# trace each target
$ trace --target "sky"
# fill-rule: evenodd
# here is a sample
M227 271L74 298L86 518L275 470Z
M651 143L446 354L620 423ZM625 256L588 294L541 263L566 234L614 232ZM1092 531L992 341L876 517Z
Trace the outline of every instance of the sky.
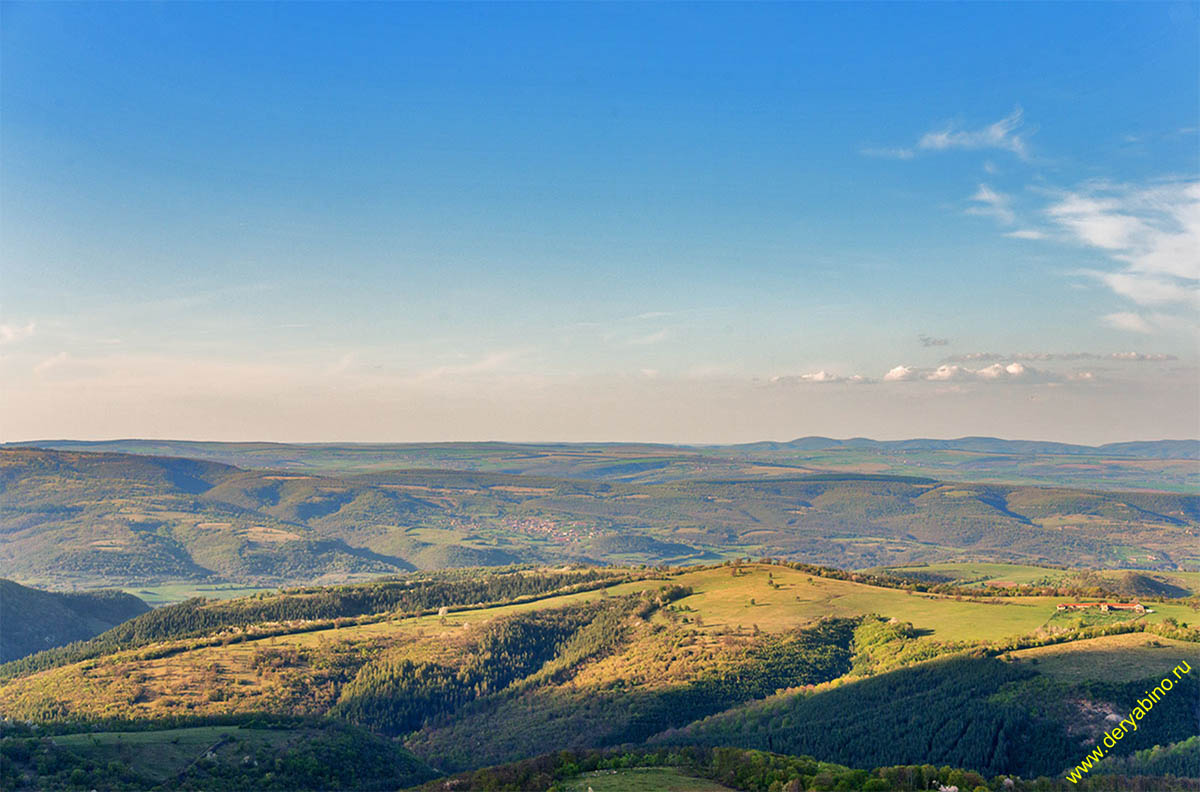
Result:
M1200 435L1200 3L850 4L94 4L0 3L0 441L133 437L295 441L576 440L722 443L816 435L894 438L981 435L1091 443Z

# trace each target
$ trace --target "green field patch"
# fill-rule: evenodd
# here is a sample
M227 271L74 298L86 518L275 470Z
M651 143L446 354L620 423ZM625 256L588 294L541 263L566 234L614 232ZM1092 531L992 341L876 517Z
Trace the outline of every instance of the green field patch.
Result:
M616 770L602 770L586 773L557 786L564 792L619 792L725 792L730 789L711 780L687 775L678 769L670 768L629 768Z
M1027 664L1043 674L1069 681L1085 681L1124 682L1166 675L1181 661L1186 661L1194 667L1200 665L1200 645L1144 633L1131 633L1083 640L1023 650L1010 654L1011 661L1020 664Z
M277 731L226 726L213 726L151 731L117 732L95 732L57 736L53 738L55 744L87 760L102 764L117 762L128 765L134 773L159 781L164 781L177 775L193 762L205 756L210 749L219 752L235 743L244 743L256 745L280 745L298 736L294 731Z
M1115 610L1106 612L1098 608L1088 608L1083 610L1057 611L1047 622L1046 627L1053 629L1076 630L1086 627L1111 625L1138 620L1141 615L1135 612Z
M232 584L200 584L184 582L153 586L129 587L123 590L136 596L153 606L157 606L179 602L196 597L204 597L210 599L231 599L253 595L262 592L274 592L278 587L261 587Z

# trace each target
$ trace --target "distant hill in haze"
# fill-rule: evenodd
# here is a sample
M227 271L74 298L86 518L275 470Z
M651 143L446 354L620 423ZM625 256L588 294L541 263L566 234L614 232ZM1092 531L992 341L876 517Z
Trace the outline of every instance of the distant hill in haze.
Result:
M988 437L966 437L954 439L928 439L924 438L890 441L881 441L865 438L836 439L818 436L809 436L786 442L764 442L734 445L727 447L744 451L765 450L798 450L802 451L840 449L895 451L962 451L993 454L1042 455L1088 455L1154 459L1200 459L1200 440L1191 439L1123 442L1092 446L1040 441L1010 440Z
M695 446L642 443L519 443L497 442L405 443L311 443L219 442L129 439L106 441L52 440L4 445L0 448L33 447L67 451L104 452L193 459L250 469L286 470L338 476L406 469L435 469L636 483L662 483L697 479L782 477L825 472L915 475L950 480L1114 490L1147 489L1191 493L1200 492L1200 440L1169 440L1115 443L1095 447L1037 441L1018 441L981 437L887 441L806 437L787 442L765 442L718 446Z
M1200 496L1159 492L1113 492L978 482L948 482L932 477L873 472L827 471L780 465L706 463L701 457L690 478L658 482L453 470L392 470L336 475L292 469L249 470L214 462L149 456L8 447L0 450L0 568L19 581L81 587L152 585L178 581L272 586L305 582L330 582L423 569L520 563L693 563L737 556L784 558L854 568L977 559L1117 568L1196 569L1200 564ZM570 449L545 464L585 471L655 463L655 459ZM668 456L663 465L684 464Z
M119 624L149 611L150 607L140 599L130 594L113 590L73 593L50 592L24 586L7 579L0 579L0 662L7 662L44 650L91 638Z

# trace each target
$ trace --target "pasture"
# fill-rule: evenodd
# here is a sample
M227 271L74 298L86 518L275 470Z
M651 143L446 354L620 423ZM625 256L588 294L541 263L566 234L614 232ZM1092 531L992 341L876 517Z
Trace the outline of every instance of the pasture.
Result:
M1111 682L1124 682L1168 675L1181 660L1189 663L1196 673L1200 673L1200 645L1147 634L1134 633L1089 639L1063 644L1033 648L1012 653L1013 661L1020 663L1036 663L1037 671L1052 677L1072 682L1093 680Z
M729 788L707 779L690 776L675 768L627 768L616 770L602 770L586 773L559 785L563 792L655 792L726 792Z

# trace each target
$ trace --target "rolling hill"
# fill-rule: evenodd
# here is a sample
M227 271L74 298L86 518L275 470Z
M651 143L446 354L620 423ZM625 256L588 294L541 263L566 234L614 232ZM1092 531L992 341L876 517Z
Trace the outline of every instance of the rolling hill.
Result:
M172 458L8 448L0 450L0 564L21 582L50 586L148 585L179 581L267 586L299 581L334 582L422 569L519 563L676 563L742 556L790 558L845 567L892 566L983 557L1013 562L1162 569L1190 568L1200 563L1200 497L1162 493L1118 493L988 484L953 484L920 477L826 473L754 479L726 478L647 484L455 471L401 470L338 477L292 472L246 470L218 463Z
M732 788L770 790L737 775L779 754L806 754L836 765L796 764L787 772L883 778L884 767L942 764L942 781L955 777L1056 776L1075 764L1145 690L1185 660L1200 667L1200 632L1182 625L1195 620L1194 600L1154 602L1152 611L1100 626L1058 623L1056 605L1065 598L939 594L870 583L797 565L730 563L678 569L467 570L417 574L388 582L326 588L311 587L223 602L194 601L157 610L87 644L0 667L0 711L17 722L34 721L49 742L12 749L58 756L63 773L98 778L61 751L106 757L105 772L149 773L124 746L170 743L173 761L156 770L159 779L195 772L213 789L214 778L262 779L252 762L277 760L301 779L295 729L323 730L353 728L398 741L406 758L391 758L411 776L467 772L448 788L486 788L513 773L538 772L546 752L573 751L574 770L553 764L540 790L583 770L589 751L656 754L658 766L688 767ZM1195 678L1186 675L1116 753L1133 768L1138 750L1185 743L1194 733ZM734 750L736 773L717 772L712 751ZM218 747L195 769L186 757L203 757L210 736ZM319 765L307 765L316 778L294 786L319 789ZM520 768L480 770L508 762L526 763ZM383 748L364 735L368 755Z

